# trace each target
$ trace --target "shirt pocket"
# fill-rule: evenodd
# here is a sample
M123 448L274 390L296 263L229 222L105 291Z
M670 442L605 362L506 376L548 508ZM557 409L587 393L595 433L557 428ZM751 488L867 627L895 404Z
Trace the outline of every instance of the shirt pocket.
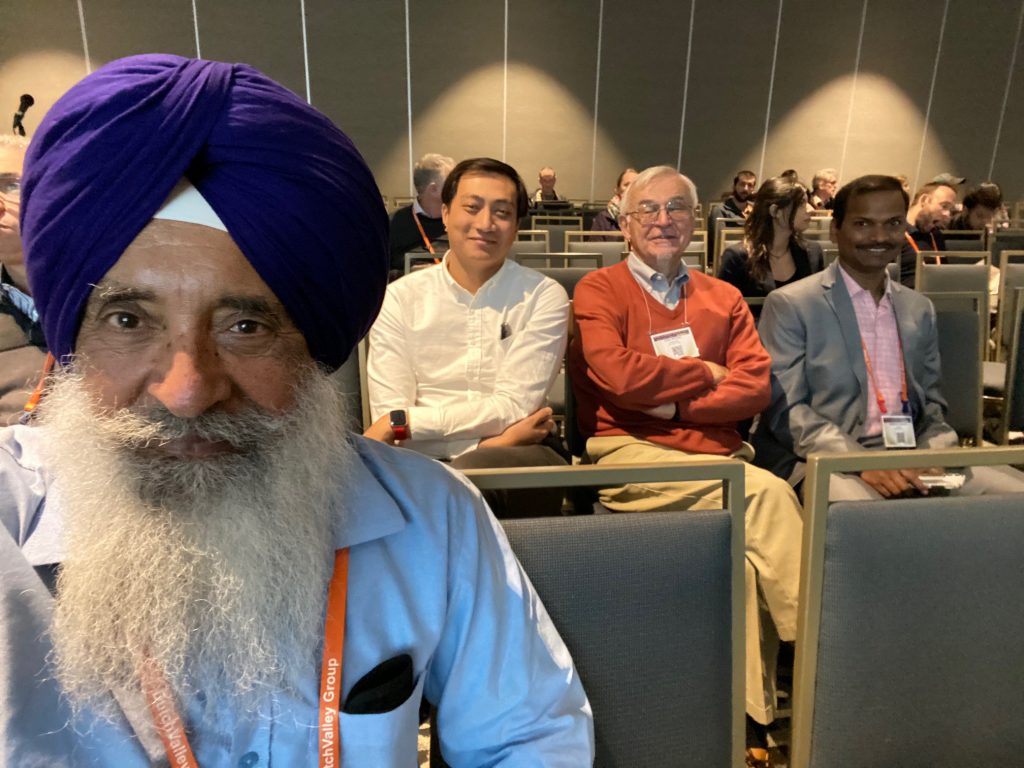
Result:
M421 674L412 692L402 704L388 712L370 715L353 715L342 712L339 721L342 761L341 766L359 768L416 768L420 704L425 675Z

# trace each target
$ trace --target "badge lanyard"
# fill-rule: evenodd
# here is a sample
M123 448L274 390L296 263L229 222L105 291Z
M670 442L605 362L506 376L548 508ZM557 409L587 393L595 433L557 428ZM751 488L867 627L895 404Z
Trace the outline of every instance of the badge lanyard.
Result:
M888 415L886 401L875 377L867 348L862 337L861 342L865 363L871 385L875 392L876 400L881 415ZM899 338L901 382L901 391L902 413L906 415L910 413L907 381L903 356L902 342Z
M49 351L46 356L42 374L35 388L24 408L21 418L21 424L27 424L41 401L46 383L55 365L55 358Z
M920 248L909 232L905 232L905 237L917 255L920 253ZM933 247L933 251L937 253L939 249L934 237L934 233L929 232L929 236ZM941 258L937 254L936 259L936 263L941 264Z
M643 296L646 310L648 315L649 325L649 336L653 334L653 318L650 311L649 298L647 290L637 282L637 286ZM687 314L686 293L685 283L681 288L680 292L683 305L683 323L685 327L689 327Z
M348 579L349 549L336 550L333 574L329 586L325 627L319 704L319 767L324 768L340 767L340 700ZM142 666L141 681L150 711L172 768L198 768L168 683L154 662L147 660Z
M436 252L430 240L426 235L425 230L415 210L411 212L425 246L429 253L435 256L435 263L439 263L439 261L436 257Z
M683 308L683 324L680 328L654 333L653 328L653 318L650 308L650 300L644 287L637 282L638 287L644 299L644 305L648 315L649 335L654 353L659 356L665 356L675 360L692 357L699 358L700 353L688 322L687 310L686 285L682 286L680 291Z

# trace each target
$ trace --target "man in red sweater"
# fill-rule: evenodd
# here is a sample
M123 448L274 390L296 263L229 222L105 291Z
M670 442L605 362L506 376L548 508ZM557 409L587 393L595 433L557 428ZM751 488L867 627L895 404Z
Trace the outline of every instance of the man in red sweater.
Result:
M578 420L589 460L601 464L676 462L713 457L752 458L752 450L737 433L737 422L759 413L770 401L770 358L760 342L748 307L735 287L685 266L682 259L694 226L695 185L673 167L659 166L642 171L625 194L618 222L632 250L625 262L589 273L575 288L574 307L578 328L570 348L571 375L577 399ZM795 639L801 533L799 503L788 483L748 463L746 469L747 714L763 725L774 719L774 670L778 639ZM721 508L721 484L717 480L624 486L601 491L601 502L616 512ZM770 616L759 615L758 589Z

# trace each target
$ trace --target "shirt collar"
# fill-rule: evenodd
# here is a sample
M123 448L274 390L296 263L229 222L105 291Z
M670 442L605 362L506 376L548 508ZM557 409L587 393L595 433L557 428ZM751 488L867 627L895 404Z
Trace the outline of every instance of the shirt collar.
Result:
M627 259L628 267L634 276L653 288L659 290L664 290L671 285L664 274L656 271L648 265L631 250ZM689 279L688 269L685 262L680 262L679 272L670 283L674 285L685 285Z
M405 527L406 519L393 497L382 484L378 476L378 466L387 463L392 449L358 436L351 437L356 454L345 479L346 507L340 517L341 522L335 535L335 549L353 546L393 534Z
M430 216L420 204L417 198L414 198L413 205L413 211L416 215L430 220L435 221L439 220L439 217L434 217Z
M472 298L481 296L490 291L502 281L505 275L514 268L510 266L511 260L507 256L498 271L482 285L475 295L457 283L452 276L448 267L451 252L450 248L443 256L441 266L442 278L449 289L455 294Z
M842 265L837 263L838 270L842 277L849 296L854 299L861 294L870 293L867 289L858 284L843 268ZM891 302L892 290L892 282L889 277L888 272L886 272L882 300L888 298Z

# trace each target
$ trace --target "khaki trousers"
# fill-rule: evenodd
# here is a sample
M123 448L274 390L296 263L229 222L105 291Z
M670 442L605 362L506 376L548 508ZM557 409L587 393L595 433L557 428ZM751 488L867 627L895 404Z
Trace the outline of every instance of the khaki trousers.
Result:
M779 639L795 641L802 530L801 507L791 487L785 481L762 469L745 464L745 536L746 712L757 721L766 725L774 719L776 707L775 671ZM640 483L602 490L599 497L602 504L616 512L722 509L721 481L710 480L666 483ZM723 458L705 454L688 454L629 436L591 437L587 442L587 455L594 464L638 464Z

